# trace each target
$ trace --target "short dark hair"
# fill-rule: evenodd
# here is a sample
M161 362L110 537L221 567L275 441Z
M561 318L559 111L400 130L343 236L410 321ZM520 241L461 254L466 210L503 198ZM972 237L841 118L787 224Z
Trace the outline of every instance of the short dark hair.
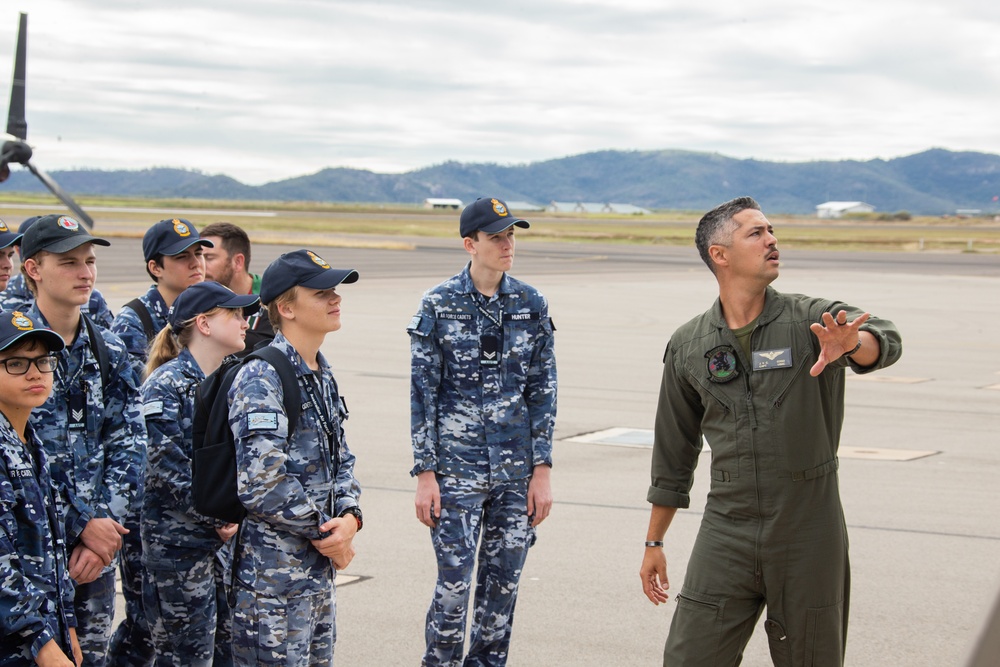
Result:
M714 275L715 269L708 251L711 245L725 245L729 240L736 225L733 222L733 217L746 209L761 210L759 204L751 197L745 196L736 198L718 206L705 214L699 222L696 232L696 246L702 259Z
M236 254L242 254L244 258L244 267L249 274L249 266L251 258L251 245L247 233L237 225L227 222L217 222L209 225L201 230L200 235L204 237L208 236L219 237L223 248L230 257Z
M145 263L145 268L147 273L154 283L158 283L158 278L150 271L149 266L149 261L154 262L158 267L163 268L164 264L163 262L164 254L157 254Z

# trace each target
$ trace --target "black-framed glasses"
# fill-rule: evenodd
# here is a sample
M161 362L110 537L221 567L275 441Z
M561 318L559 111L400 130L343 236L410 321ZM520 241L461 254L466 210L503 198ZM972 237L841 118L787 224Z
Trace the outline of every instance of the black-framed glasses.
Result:
M0 360L9 375L25 375L33 362L40 373L52 373L56 370L58 363L58 355L48 354L32 358L24 357L12 357Z

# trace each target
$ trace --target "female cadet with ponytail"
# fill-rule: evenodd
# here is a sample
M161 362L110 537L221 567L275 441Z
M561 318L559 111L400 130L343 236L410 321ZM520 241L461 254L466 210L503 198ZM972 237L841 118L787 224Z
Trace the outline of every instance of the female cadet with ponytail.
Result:
M167 323L151 344L145 382L140 390L148 434L146 482L141 519L142 550L145 573L143 584L143 605L156 650L157 665L203 666L231 664L231 612L226 598L224 566L216 554L237 529L235 524L226 524L198 514L193 507L191 484L192 428L195 389L205 377L219 367L226 356L243 350L247 325L245 317L259 309L259 298L254 295L238 295L214 281L191 285L175 299Z

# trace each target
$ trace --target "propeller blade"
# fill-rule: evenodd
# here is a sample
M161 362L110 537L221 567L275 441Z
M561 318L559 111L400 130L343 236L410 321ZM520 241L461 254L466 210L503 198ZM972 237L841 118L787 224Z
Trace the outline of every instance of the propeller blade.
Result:
M23 141L27 139L27 126L25 116L26 49L27 35L27 14L21 12L20 19L10 100L7 128L7 133L19 138Z
M23 163L55 196L61 200L64 205L72 211L78 220L86 226L88 230L92 230L94 225L93 219L49 176L28 162Z

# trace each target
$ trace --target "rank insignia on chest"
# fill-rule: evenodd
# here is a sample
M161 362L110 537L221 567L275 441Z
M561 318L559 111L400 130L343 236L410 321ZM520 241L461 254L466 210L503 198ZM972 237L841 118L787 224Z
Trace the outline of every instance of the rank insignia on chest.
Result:
M82 431L86 429L87 423L86 417L87 413L86 398L82 393L72 393L68 398L68 429L72 431Z
M735 352L731 346L727 345L724 345L714 348L705 354L710 381L718 383L726 383L736 378L739 374Z
M482 366L499 366L499 351L500 347L498 338L493 335L482 335L480 338L480 362Z

